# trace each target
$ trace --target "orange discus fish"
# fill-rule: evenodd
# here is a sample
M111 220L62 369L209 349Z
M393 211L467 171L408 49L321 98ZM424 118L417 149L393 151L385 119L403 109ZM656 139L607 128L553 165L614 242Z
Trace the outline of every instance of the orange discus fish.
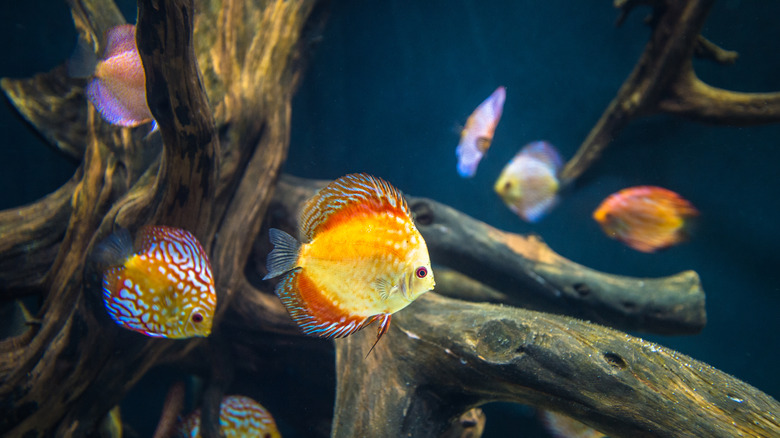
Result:
M280 438L281 435L272 416L264 407L254 400L246 396L232 395L223 398L220 407L220 430L225 438L247 438L251 437L266 438ZM178 438L200 438L200 424L201 410L197 409L181 420L175 432L174 436Z
M687 239L686 227L687 219L697 216L698 212L691 203L672 191L663 188L651 186L638 186L621 190L605 199L593 214L593 218L597 221L608 236L621 241L633 249L648 253L674 245Z
M380 321L377 340L388 330L392 314L404 308L435 285L427 248L424 240L412 221L407 204L401 192L383 180L366 174L350 174L335 180L306 202L300 216L300 232L304 243L277 229L270 229L271 240L275 247L268 256L265 280L285 274L275 290L291 316L306 334L330 338L347 336L376 321Z
M196 238L186 230L163 226L145 226L138 232L136 249L127 229L120 229L96 247L96 259L107 267L103 272L103 296L106 309L113 320L122 327L151 337L186 338L198 336L205 337L210 334L216 303L216 295L210 263L206 253Z

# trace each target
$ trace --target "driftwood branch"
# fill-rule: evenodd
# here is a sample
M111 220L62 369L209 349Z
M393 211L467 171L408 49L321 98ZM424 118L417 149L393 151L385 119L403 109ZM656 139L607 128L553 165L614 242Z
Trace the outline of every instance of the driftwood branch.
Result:
M268 249L267 226L295 230L298 207L323 183L278 175L289 143L291 97L300 74L301 42L323 22L315 1L204 0L142 0L139 5L138 44L147 74L147 100L161 130L147 137L148 129L117 128L103 121L84 97L84 81L66 78L64 66L27 80L3 79L0 85L20 112L52 145L82 163L72 179L57 191L31 205L0 212L0 298L37 297L43 303L23 332L0 342L0 434L6 436L86 436L94 433L108 413L151 367L172 362L202 376L206 386L202 404L203 437L218 436L216 413L222 395L242 373L281 375L291 367L308 370L312 357L338 381L332 436L480 436L485 419L474 406L493 400L517 401L563 412L615 436L778 435L777 402L754 388L687 357L602 326L562 316L427 294L394 317L390 331L366 359L374 333L368 329L337 342L334 370L332 342L303 337L262 277ZM615 327L667 334L698 332L705 323L704 296L697 275L691 271L660 279L639 279L602 274L560 257L536 237L502 232L430 199L408 197L415 219L429 246L441 291L466 299L533 308L592 320ZM212 336L199 340L150 339L117 327L106 315L100 295L100 273L90 261L91 248L119 225L133 230L149 222L192 229L209 250L218 290L218 309ZM664 14L657 1L655 27L678 32L655 38L647 50L664 65L651 63L640 84L647 102L684 113L694 103L670 97L670 68L690 58L690 53L669 41L697 34L710 1L695 1L670 7L682 17ZM101 53L106 29L124 22L111 0L70 0L74 20L81 37ZM305 412L316 412L316 433L324 436L330 421L332 395L330 391ZM613 128L654 107L643 104L624 109ZM303 375L307 387L323 387L322 376ZM727 60L727 54L698 41L699 49Z
M776 436L780 431L780 403L755 388L709 366L676 352L608 328L566 317L507 307L463 302L428 293L394 317L391 330L367 358L374 334L365 330L347 338L336 340L338 381L332 436L345 437L440 436L448 424L472 407L491 401L513 401L562 412L612 436L641 437L693 437Z
M700 32L714 0L695 0L683 2L668 0L614 0L615 7L621 8L621 21L638 4L648 4L654 9L650 21L653 30L650 40L635 67L605 111L585 139L574 156L566 163L560 174L563 185L570 184L586 171L600 156L609 144L630 121L636 118L660 112L666 112L709 123L744 125L775 123L780 121L780 92L768 93L742 93L711 87L697 78L692 68L691 59L695 54L712 58L721 63L733 62L736 58L736 53L724 51L700 36Z

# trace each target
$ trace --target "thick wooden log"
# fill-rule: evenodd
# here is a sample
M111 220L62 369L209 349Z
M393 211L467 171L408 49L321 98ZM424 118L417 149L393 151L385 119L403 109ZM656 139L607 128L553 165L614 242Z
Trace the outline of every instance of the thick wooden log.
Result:
M697 51L721 62L733 61L737 55L718 49L699 35L714 0L693 0L684 2L671 0L614 0L615 6L622 9L619 24L633 8L640 4L650 4L653 8L653 15L650 21L653 31L644 51L633 70L572 158L565 165L559 174L563 185L572 183L596 161L610 143L629 122L635 118L661 112L667 112L710 123L745 125L773 123L780 121L780 93L742 93L719 89L706 85L696 77L691 66L691 59Z
M567 317L508 307L464 302L428 293L394 316L390 330L367 357L375 336L372 330L364 330L344 339L336 340L338 383L332 437L432 437L441 435L449 424L470 408L492 401L512 401L562 412L612 436L641 437L727 437L744 436L771 437L780 435L780 403L753 387L692 358L647 341L598 325Z

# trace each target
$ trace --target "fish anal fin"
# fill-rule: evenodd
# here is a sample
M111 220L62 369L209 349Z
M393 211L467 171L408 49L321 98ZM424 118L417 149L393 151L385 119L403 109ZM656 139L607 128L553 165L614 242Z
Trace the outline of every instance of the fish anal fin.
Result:
M346 175L332 182L307 201L300 214L301 234L305 239L310 240L320 231L352 218L357 214L379 213L383 214L393 212L399 216L409 216L410 213L405 199L400 191L382 179L365 173Z
M382 314L376 315L368 319L372 322L376 320L380 320L380 324L378 328L377 336L376 340L366 355L366 358L371 353L383 335L389 330L392 314L386 313L388 314Z
M291 317L298 325L304 333L308 335L329 338L338 338L350 335L371 323L373 319L355 315L351 315L332 303L309 277L303 268L298 267L288 272L277 286L275 292L287 309Z

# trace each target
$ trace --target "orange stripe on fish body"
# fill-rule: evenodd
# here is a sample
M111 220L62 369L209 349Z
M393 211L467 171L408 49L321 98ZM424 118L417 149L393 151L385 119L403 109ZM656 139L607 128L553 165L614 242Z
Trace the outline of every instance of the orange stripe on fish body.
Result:
M306 203L300 217L301 233L307 243L300 243L282 231L271 229L271 239L275 246L268 259L268 279L287 273L275 290L291 316L307 334L329 337L346 336L380 319L379 337L386 331L392 314L405 307L420 295L435 287L428 252L424 240L412 222L407 205L400 191L381 179L363 174L351 174L334 181Z

